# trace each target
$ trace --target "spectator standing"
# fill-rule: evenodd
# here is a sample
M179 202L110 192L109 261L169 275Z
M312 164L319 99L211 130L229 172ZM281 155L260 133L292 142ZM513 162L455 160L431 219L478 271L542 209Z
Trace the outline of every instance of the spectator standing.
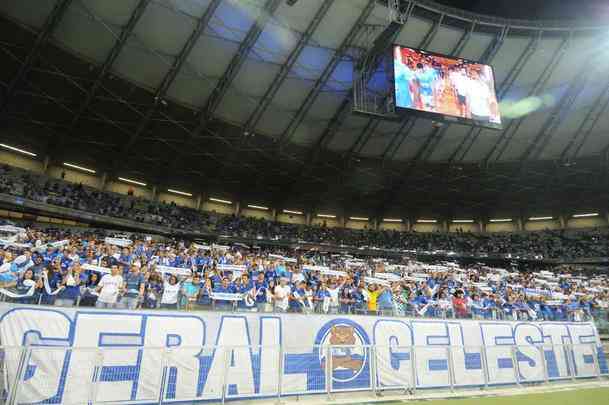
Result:
M119 269L117 265L111 265L111 274L105 274L101 279L96 290L100 293L95 305L98 308L115 308L120 294L123 290L124 286L124 282L123 278L119 273Z

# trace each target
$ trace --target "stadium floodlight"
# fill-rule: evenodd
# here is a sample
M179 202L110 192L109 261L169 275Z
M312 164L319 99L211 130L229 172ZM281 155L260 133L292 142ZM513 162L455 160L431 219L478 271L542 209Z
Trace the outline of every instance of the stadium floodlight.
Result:
M592 217L596 217L600 215L599 213L586 213L584 214L575 214L574 213L573 218L581 218Z
M19 148L4 144L0 143L0 147L16 152L27 155L32 157L36 157L37 155L36 153L30 152Z
M554 219L553 218L552 216L546 216L542 217L530 217L529 220L532 221L550 220Z
M490 222L493 223L500 223L511 222L514 220L510 218L500 218L498 219L490 219Z
M287 214L302 215L303 215L303 213L302 211L290 210L285 209L284 208L283 213Z
M247 207L249 208L263 210L268 210L269 208L264 206L256 205L252 205L248 204Z
M130 183L142 186L144 187L148 185L147 184L143 182L130 179L121 177L118 177L118 180L128 183Z
M317 217L322 218L327 218L332 219L336 218L336 215L328 214L317 214Z
M173 189L167 189L167 191L172 193L189 197L192 197L192 194L187 192L180 191Z
M455 219L457 220L452 220L453 223L474 223L475 221L471 219Z
M370 218L362 217L349 217L350 220L357 221L368 221L369 219Z
M433 219L419 219L418 218L417 223L437 223L437 220Z
M383 222L387 222L400 223L404 221L402 219L388 218L383 218Z
M64 162L63 165L68 167L76 169L90 173L95 174L96 172L95 170L83 167L75 164Z
M209 199L210 201L219 203L223 204L232 205L232 201L216 198L210 197Z

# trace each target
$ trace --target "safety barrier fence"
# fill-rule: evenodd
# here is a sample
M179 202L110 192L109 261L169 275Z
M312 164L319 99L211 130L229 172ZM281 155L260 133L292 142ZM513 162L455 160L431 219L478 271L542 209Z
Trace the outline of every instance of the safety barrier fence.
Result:
M154 404L207 401L222 402L239 399L280 399L286 396L320 394L331 396L336 393L360 391L375 394L385 391L396 391L416 396L417 390L436 389L455 390L478 387L535 385L582 379L603 379L609 375L605 353L596 343L561 345L541 345L451 346L433 345L421 346L335 345L290 347L276 346L218 346L182 347L168 340L169 347L130 347L126 346L87 348L48 346L1 347L2 403L10 405L28 403L53 404Z
M521 310L512 310L508 312L500 308L494 308L475 314L470 312L464 317L458 319L517 321L585 322L593 321L601 335L609 334L609 309L603 308L595 308L589 313L580 310L569 312L565 311L559 314L548 315L540 312L532 316L529 311ZM440 308L432 302L425 311L419 310L412 305L407 305L400 311L393 307L370 311L364 308L358 308L354 306L345 306L330 308L324 311L320 304L311 310L299 309L293 313L308 315L314 314L349 315L364 315L390 317L402 317L436 319L457 319L456 312L452 307L446 308ZM193 311L235 312L248 313L253 312L266 314L271 313L285 313L285 311L280 311L271 304L246 306L239 306L237 300L226 305L219 305L213 300L208 304L191 304L181 298L181 293L178 302L175 306L175 310L186 311ZM60 306L45 303L43 294L38 294L28 299L12 298L0 293L0 302L39 305L45 307ZM80 295L68 307L92 307L93 303L85 303ZM114 309L130 309L124 299L115 304ZM157 307L151 308L144 308L138 304L137 309L161 309ZM64 301L62 306L67 306Z

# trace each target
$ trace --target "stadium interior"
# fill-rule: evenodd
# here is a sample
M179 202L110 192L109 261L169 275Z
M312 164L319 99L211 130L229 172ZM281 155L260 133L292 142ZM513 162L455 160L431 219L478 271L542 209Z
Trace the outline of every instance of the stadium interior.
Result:
M609 335L609 5L582 1L581 16L571 18L572 6L532 2L529 14L504 2L402 0L7 0L0 2L0 353L0 403L155 403L297 398L320 394L349 402L347 392L397 392L396 400L424 398L425 392L512 386L519 388L585 383L607 388ZM77 388L71 381L88 381Z

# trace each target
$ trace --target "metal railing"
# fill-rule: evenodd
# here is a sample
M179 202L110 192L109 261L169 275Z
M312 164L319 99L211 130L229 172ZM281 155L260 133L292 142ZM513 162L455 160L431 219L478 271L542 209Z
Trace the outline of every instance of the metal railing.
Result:
M527 311L515 310L508 313L500 308L491 308L482 312L475 314L471 311L464 317L458 319L521 321L545 321L594 322L600 334L609 336L609 309L603 308L595 308L589 313L582 310L571 313L565 312L560 316L549 316L541 312L536 313L534 320ZM319 314L342 315L364 315L403 318L448 319L457 319L456 312L453 308L442 308L432 305L423 314L412 305L408 303L400 311L396 307L386 308L380 308L374 311L369 311L366 306L360 308L354 305L334 307L323 310L321 305L316 305L311 311L304 309L286 311L288 312L305 315ZM278 309L271 304L258 305L255 303L251 306L242 306L236 301L223 305L219 305L213 300L206 304L189 302L185 296L179 294L178 302L173 310L187 311L254 312L263 314L287 312ZM0 293L0 303L4 302L46 306L54 306L52 302L45 302L45 296L37 293L33 297L26 299L13 299ZM126 302L119 300L112 309L137 309L156 310L161 309L158 304L154 307L146 306L144 302L140 302L136 308L129 308ZM92 307L92 303L83 301L83 296L79 295L73 302L73 307ZM54 300L54 297L46 296L46 299Z
M457 390L478 387L539 385L562 381L572 382L578 379L603 379L609 375L605 354L595 343L570 345L481 346L413 346L335 345L288 347L277 345L266 346L134 347L110 347L88 348L46 346L0 347L3 403L10 405L25 403L97 404L108 403L169 403L179 401L195 402L200 401L224 402L230 400L283 398L287 396L322 394L330 397L337 393L358 391L374 394L387 390L414 396L418 390L433 389Z

